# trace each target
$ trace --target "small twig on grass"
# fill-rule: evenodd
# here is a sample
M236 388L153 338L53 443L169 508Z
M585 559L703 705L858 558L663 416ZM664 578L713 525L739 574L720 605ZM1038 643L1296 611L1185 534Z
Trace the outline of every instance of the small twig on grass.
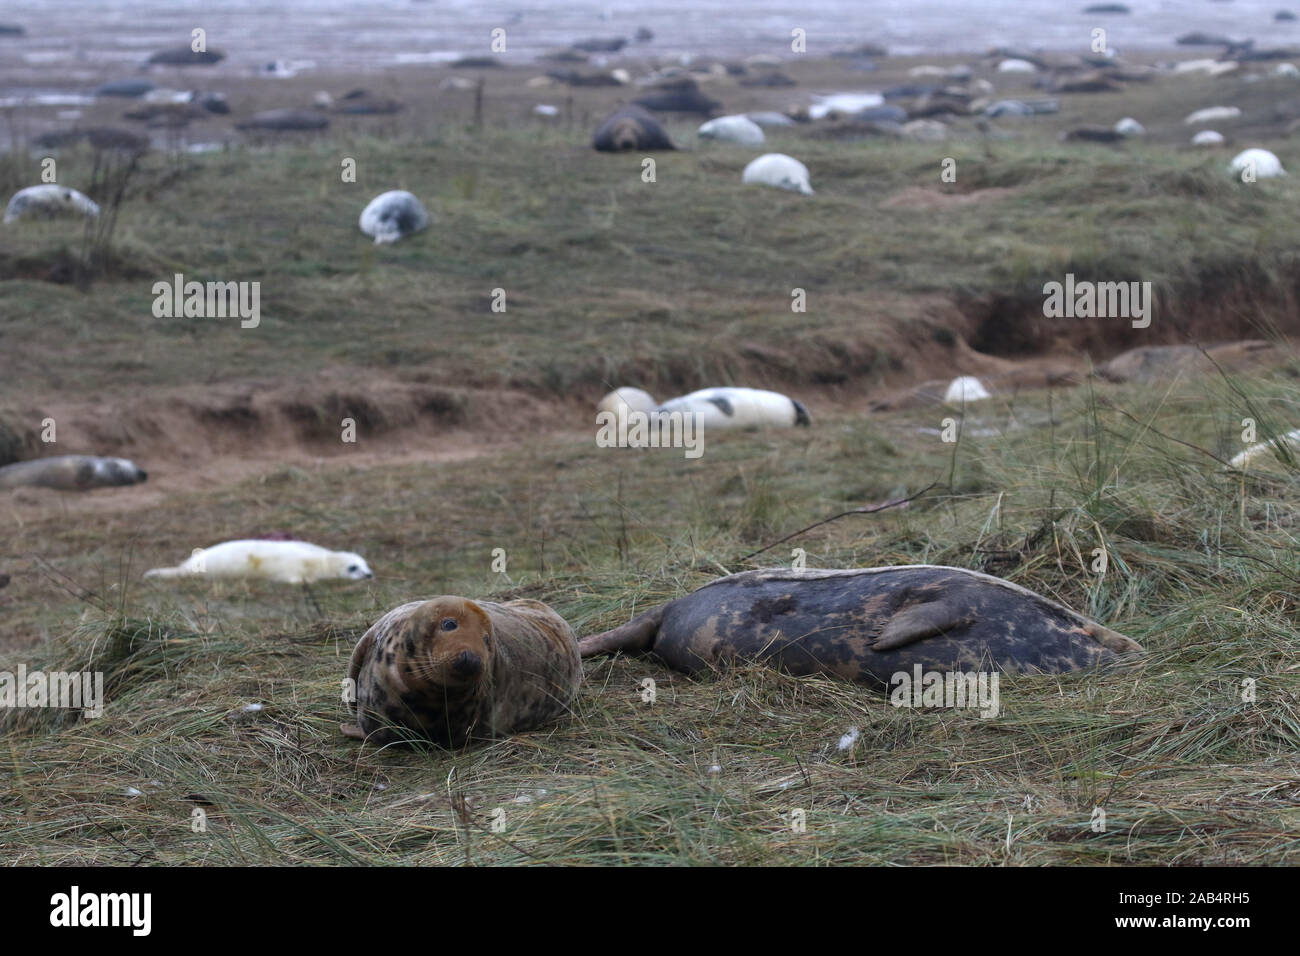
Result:
M918 499L940 484L936 480L920 491L906 498L895 499L876 506L851 509L824 519L788 535L738 559L738 562L743 562L809 531L821 526L849 515L858 514L870 514L904 505Z

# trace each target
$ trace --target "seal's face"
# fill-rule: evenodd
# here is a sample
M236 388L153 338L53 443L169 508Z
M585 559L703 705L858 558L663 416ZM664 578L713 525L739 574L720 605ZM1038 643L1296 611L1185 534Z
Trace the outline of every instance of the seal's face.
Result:
M417 683L448 688L468 688L478 683L488 670L491 655L492 627L487 613L474 602L461 597L445 596L427 601L411 613L404 628L403 640L406 648L413 649L412 670Z
M351 580L358 580L372 578L373 574L366 561L357 554L350 552L338 552L339 558L342 564L341 577Z
M636 149L640 143L644 132L642 125L637 119L624 117L618 120L614 125L610 134L613 147L618 150L627 150Z

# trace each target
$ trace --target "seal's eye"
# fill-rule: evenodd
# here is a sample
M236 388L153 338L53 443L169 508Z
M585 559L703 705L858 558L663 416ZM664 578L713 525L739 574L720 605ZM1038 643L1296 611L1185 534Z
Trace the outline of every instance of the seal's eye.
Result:
M449 618L442 619L440 626L443 631L450 631L458 628L458 622L453 618Z
M348 567L347 570L349 573L358 571L358 566L354 564Z

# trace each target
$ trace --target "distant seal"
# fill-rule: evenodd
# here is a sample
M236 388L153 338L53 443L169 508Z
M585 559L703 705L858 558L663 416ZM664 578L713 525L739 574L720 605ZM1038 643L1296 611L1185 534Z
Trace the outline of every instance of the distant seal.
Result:
M673 150L677 148L659 123L643 108L633 105L627 105L616 110L605 119L595 132L592 145L597 151L614 152L630 150L640 151Z
M81 127L77 129L52 131L39 136L34 140L35 145L46 148L59 148L76 144L84 141L96 150L118 150L137 153L147 151L150 145L148 138L129 130L115 127Z
M748 660L770 664L797 676L819 674L881 687L895 674L921 665L924 670L947 672L989 670L1030 673L1061 673L1115 662L1120 655L1143 650L1135 642L1029 590L990 575L951 567L913 565L851 570L810 570L767 569L721 577L688 595L642 613L621 627L583 639L578 646L583 657L617 652L650 652L673 668L696 674Z
M945 392L944 401L951 404L962 404L991 398L990 394L978 377L970 376L960 376L951 382Z
M415 196L408 191L394 190L379 195L370 202L361 213L358 226L362 232L374 238L377 245L391 243L427 228L430 223L430 218L425 208Z
M647 109L662 112L676 112L695 113L710 117L721 108L721 103L706 96L699 89L695 81L688 77L675 77L662 82L654 90L634 99L633 104Z
M1271 151L1259 148L1251 148L1242 151L1233 158L1229 165L1229 171L1237 175L1242 175L1249 170L1257 178L1268 178L1287 175L1278 157Z
M766 185L797 192L806 195L813 195L808 169L804 164L786 154L770 153L759 157L749 163L742 172L742 183Z
M94 90L94 96L105 97L139 98L156 89L156 85L149 81L141 79L123 79L125 80L112 81L101 85Z
M25 218L49 218L62 215L79 215L93 218L99 215L100 207L79 191L55 184L45 184L22 189L11 197L2 222L9 224Z
M1148 384L1172 379L1180 375L1193 376L1214 374L1216 365L1221 369L1235 370L1278 359L1280 355L1273 344L1264 340L1243 340L1236 342L1223 343L1204 347L1204 355L1201 347L1190 345L1146 346L1129 350L1096 367L1095 374L1106 380L1119 383L1134 382Z
M43 487L64 491L83 491L95 488L133 485L147 480L147 473L129 460L121 458L68 455L42 458L20 462L0 467L0 488L15 488L25 486Z
M248 119L236 124L237 129L246 130L302 131L323 129L329 126L329 118L320 113L308 110L276 109L256 113Z
M698 128L699 138L748 146L761 146L765 141L765 136L761 127L749 118L742 115L730 115L709 120Z
M694 414L705 429L769 426L807 426L811 424L809 413L801 402L778 392L742 387L715 387L700 390L657 404L649 393L636 388L620 388L605 396L598 405L598 411L609 411L622 416L626 411L671 413L681 412Z
M476 739L491 739L531 729L567 712L583 675L575 637L569 625L547 605L531 600L516 600L501 604L446 596L407 603L387 613L364 634L353 651L348 671L355 694L355 722L339 727L347 736L384 745L417 736L448 747L458 747Z
M178 66L211 65L216 63L225 58L224 52L214 50L196 51L187 46L183 46L159 51L152 54L146 61L148 65L165 65Z
M295 584L308 584L321 580L339 579L356 580L371 578L373 574L364 559L352 552L333 551L305 541L288 541L244 539L225 542L197 551L177 567L152 569L145 573L145 577L174 577L197 576L253 578Z

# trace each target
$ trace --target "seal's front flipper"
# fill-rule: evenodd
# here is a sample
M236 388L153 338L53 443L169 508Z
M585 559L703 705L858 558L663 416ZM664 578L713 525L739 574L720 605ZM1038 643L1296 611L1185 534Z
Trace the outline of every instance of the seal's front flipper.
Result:
M618 651L633 652L642 652L650 649L658 632L664 611L664 606L660 606L635 617L623 626L581 639L578 645L581 658L613 653Z
M869 648L874 651L891 650L972 623L975 619L970 612L939 600L910 607L893 616Z
M340 730L347 737L361 740L365 740L365 734L357 724L340 724Z

